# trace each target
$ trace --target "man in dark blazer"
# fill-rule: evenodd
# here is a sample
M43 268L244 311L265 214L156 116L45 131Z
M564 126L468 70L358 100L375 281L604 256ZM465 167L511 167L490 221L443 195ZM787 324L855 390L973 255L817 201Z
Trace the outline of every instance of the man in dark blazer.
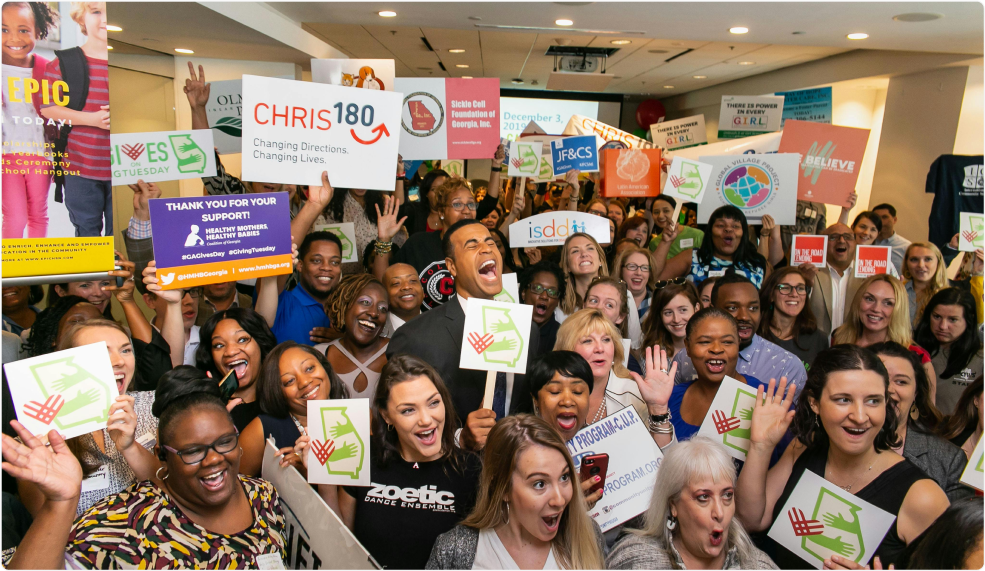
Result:
M484 371L459 368L465 320L464 303L469 298L491 299L502 290L502 257L489 231L477 220L469 218L457 222L447 230L442 240L448 268L455 280L456 295L440 306L424 313L408 322L397 330L389 344L386 353L389 360L395 354L404 353L420 357L435 368L450 391L455 409L464 427L458 441L466 448L478 450L484 446L487 434L495 423L497 415L493 410L481 408L487 375ZM505 376L505 411L509 414L533 412L533 404L525 376L501 373L496 382L502 382ZM536 325L531 323L530 345L527 354L528 361L538 354L539 331Z

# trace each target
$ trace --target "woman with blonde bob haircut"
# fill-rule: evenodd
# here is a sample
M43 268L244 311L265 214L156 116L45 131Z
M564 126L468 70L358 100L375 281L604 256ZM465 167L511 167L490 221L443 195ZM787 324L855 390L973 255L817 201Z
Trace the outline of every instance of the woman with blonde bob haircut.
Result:
M879 343L890 341L900 344L920 356L922 365L927 374L930 385L930 393L932 402L936 399L937 376L933 367L930 354L923 348L913 342L913 332L909 317L909 302L906 290L898 279L888 274L882 274L868 277L860 284L848 310L843 324L832 333L832 345L850 344L865 347Z
M595 277L604 277L609 275L608 267L603 250L595 238L588 234L579 232L571 235L566 240L562 249L560 264L567 285L565 295L556 311L556 319L562 323L567 316L584 307L584 299L588 289Z
M427 569L603 569L603 537L596 523L588 515L581 489L576 483L575 466L565 444L558 433L544 420L528 413L503 418L491 431L485 448L478 503L472 513L457 527L437 538L427 565Z
M606 560L607 569L778 569L775 563L763 552L756 548L735 515L735 488L737 477L734 462L722 445L706 437L697 436L670 448L662 461L643 527L626 535L616 543Z
M915 329L928 302L939 290L949 287L946 272L947 265L940 251L936 245L928 242L916 242L909 245L905 253L902 273L909 302L909 313L911 325Z

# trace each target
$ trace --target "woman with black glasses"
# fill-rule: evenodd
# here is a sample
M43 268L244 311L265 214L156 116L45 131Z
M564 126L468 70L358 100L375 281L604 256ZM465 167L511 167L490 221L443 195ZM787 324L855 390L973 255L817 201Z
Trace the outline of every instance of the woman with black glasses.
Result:
M764 284L760 292L763 314L758 332L761 337L776 344L797 356L804 363L805 369L809 370L817 354L829 347L827 336L818 329L815 317L807 301L811 292L803 271L798 267L784 267L773 272Z
M566 285L561 268L553 262L544 261L531 266L523 270L518 277L519 290L522 303L533 306L533 321L539 326L541 354L547 353L553 350L558 329L560 324L555 317L555 311L559 303L560 299L564 297Z

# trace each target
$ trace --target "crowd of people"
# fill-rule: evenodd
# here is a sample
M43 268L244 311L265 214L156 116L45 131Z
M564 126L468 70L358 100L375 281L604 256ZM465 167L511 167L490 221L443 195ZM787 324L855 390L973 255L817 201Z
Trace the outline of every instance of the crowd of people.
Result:
M163 290L155 275L148 201L162 194L152 182L132 185L134 207L118 269L107 280L3 288L3 363L105 341L119 391L104 429L66 440L56 432L34 436L17 422L7 387L23 379L3 377L3 564L10 568L265 568L286 554L287 532L277 490L261 477L265 442L272 437L283 466L307 473L307 401L364 397L371 402L370 472L374 486L438 490L448 501L438 511L411 502L375 503L367 487L312 485L381 567L418 569L799 569L813 566L766 534L806 470L891 514L896 520L876 547L871 568L980 568L983 564L981 495L959 479L982 434L982 252L964 254L960 273L949 281L943 252L929 242L903 238L893 205L882 204L846 223L854 195L830 227L815 206L798 206L798 228L778 227L769 216L754 226L732 205L716 209L700 230L673 218L675 199L605 199L598 176L569 172L557 197L545 186L502 178L503 146L494 154L484 196L477 200L472 183L439 169L412 174L397 160L394 193L333 188L326 172L319 185L303 187L238 180L223 168L203 182L207 195L286 191L292 196L291 232L296 243L294 273L245 283L228 282L187 289ZM633 407L663 456L650 497L638 499L640 515L603 534L589 512L604 495L599 476L582 477L566 444L579 430ZM503 273L516 271L521 302L533 308L526 374L497 373L491 406L483 407L485 372L459 368L468 298L491 299L503 290ZM726 376L756 391L746 462L734 461L721 443L696 434ZM578 210L610 221L609 241L577 232L555 247L510 248L509 224L549 210ZM894 272L863 278L853 275L855 245L892 245ZM827 235L827 266L790 265L789 237L799 233ZM207 128L205 71L190 64L185 88L196 128ZM313 228L324 222L354 222L360 263L344 263L339 237ZM825 569L868 568L835 554L824 561ZM141 297L152 319L135 303Z

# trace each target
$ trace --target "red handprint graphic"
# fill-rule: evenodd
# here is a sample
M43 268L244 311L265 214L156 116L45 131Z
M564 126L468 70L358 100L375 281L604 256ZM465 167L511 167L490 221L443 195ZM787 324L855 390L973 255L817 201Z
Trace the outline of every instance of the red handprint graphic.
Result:
M712 418L718 434L723 434L739 427L740 425L740 419L737 417L730 417L726 418L725 414L719 410L713 412Z
M485 350L493 343L494 339L493 334L487 334L480 337L478 333L472 332L468 337L470 345L474 348L477 353L480 354Z
M670 181L673 187L676 189L678 188L686 182L686 178L676 176L675 174L670 177Z
M335 449L334 441L328 440L324 442L312 439L310 446L320 464L324 466Z
M807 520L802 511L797 508L792 508L787 512L794 532L797 537L806 536L819 535L823 533L824 526L819 520Z
M60 394L56 394L49 397L43 404L36 401L31 401L25 404L23 408L24 414L41 422L46 425L50 424L61 409L65 403L64 399Z
M125 154L133 160L137 160L140 155L142 154L145 149L145 145L138 143L134 145L122 145L121 148L124 154Z

